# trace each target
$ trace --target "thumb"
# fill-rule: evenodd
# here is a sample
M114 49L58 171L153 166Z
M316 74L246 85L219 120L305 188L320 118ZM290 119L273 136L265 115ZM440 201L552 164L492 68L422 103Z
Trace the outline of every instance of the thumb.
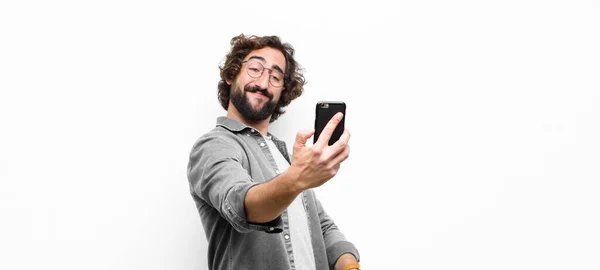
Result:
M305 130L297 132L296 139L294 144L294 148L304 147L305 146L307 141L314 133L314 129L310 130Z

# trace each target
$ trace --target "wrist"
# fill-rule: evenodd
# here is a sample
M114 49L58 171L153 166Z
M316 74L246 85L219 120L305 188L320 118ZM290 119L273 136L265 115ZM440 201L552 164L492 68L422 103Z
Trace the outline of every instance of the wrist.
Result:
M351 264L347 264L344 268L344 270L360 270L360 266L359 263L349 263Z
M357 259L353 255L349 253L344 253L346 254L341 255L336 262L335 265L334 269L337 270L349 270L360 269L360 267Z
M303 186L301 179L300 175L301 175L292 165L280 176L283 176L286 183L286 186L288 186L289 190L295 193L295 194L299 194L306 189L308 189Z

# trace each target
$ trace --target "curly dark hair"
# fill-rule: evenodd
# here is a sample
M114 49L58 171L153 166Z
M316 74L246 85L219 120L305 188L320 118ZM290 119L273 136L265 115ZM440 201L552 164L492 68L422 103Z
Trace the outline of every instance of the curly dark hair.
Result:
M270 123L274 121L285 112L283 109L303 93L303 88L306 81L302 73L301 66L294 60L294 49L290 44L281 42L280 38L276 36L265 36L261 37L253 35L247 36L241 34L231 39L231 51L226 55L224 64L219 66L221 79L218 84L218 98L223 108L227 110L229 105L231 86L227 84L226 80L233 81L241 70L242 61L250 52L267 47L273 48L282 52L286 60L286 66L283 89L278 103L270 119Z

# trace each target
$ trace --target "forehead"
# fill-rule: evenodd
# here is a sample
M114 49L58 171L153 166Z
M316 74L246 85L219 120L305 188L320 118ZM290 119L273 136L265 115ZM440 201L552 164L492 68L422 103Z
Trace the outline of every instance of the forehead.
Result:
M265 47L260 49L252 51L246 56L244 60L247 60L251 58L258 59L267 67L272 67L276 66L280 67L284 72L286 67L286 62L285 57L282 52L276 49L269 47Z

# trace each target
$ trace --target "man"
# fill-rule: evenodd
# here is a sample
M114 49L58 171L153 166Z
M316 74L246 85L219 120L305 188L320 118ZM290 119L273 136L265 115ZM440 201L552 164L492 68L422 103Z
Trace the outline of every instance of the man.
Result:
M298 65L294 58L294 49L275 36L256 37L240 35L231 40L232 47L221 67L221 80L218 85L218 99L228 115L218 118L216 127L198 140L191 151L188 172L190 191L198 209L208 242L208 261L210 269L257 269L262 270L303 269L319 270L324 269L358 269L359 254L354 245L346 240L333 221L325 212L311 189L320 186L336 175L340 165L349 155L349 133L346 129L339 141L329 147L328 141L335 127L344 116L340 113L333 117L315 144L309 147L305 144L315 130L298 132L295 140L291 162L285 144L268 132L268 125L285 112L281 109L301 95L305 81Z

